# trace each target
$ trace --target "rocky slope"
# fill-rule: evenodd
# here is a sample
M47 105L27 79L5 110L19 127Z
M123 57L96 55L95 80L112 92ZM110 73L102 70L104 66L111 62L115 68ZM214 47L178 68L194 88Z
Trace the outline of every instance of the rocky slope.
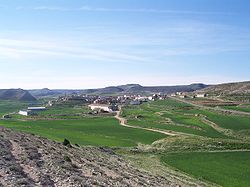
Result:
M201 90L197 91L199 92L202 92L214 94L219 95L233 95L246 94L250 94L250 81L245 81L247 82L241 82L229 83L216 85L210 86Z
M175 186L163 178L150 175L146 172L138 170L125 161L111 150L103 148L70 146L65 146L61 143L54 142L34 135L17 132L0 127L0 186L8 186L12 187L21 186L60 186L64 187L83 186L166 186Z

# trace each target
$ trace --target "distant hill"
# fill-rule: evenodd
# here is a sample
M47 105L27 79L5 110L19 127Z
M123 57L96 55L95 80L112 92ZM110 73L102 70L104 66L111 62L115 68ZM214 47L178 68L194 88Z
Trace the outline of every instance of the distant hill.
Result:
M199 90L199 92L204 93L212 94L217 95L235 95L250 94L250 81L245 81L247 82L241 82L229 83L214 85L208 87L203 89Z
M209 87L197 91L195 92L205 93L209 94L211 96L215 96L220 97L220 98L229 100L234 101L246 102L250 102L250 81L245 81L247 82L239 82L222 84L209 86Z
M205 88L209 85L202 84L201 83L197 84L186 85L172 86L142 86L138 84L130 84L115 86L111 86L103 88L92 89L78 90L65 90L63 89L51 90L47 88L42 89L30 90L29 91L30 93L36 97L44 97L48 96L49 97L62 95L67 94L78 94L107 95L128 94L146 94L159 93L159 92L167 94L175 92L190 92L201 89Z
M29 90L29 93L36 97L41 97L50 95L51 96L61 94L61 92L56 90L51 90L47 88L42 88L44 89L39 89Z
M0 99L3 100L10 100L27 101L35 101L36 99L35 97L31 95L28 91L21 89L4 89L0 90Z
M83 90L78 90L62 89L52 89L45 88L41 89L36 89L28 90L30 94L31 94L36 97L40 98L45 97L57 97L63 95L78 94L83 92ZM89 91L92 92L92 90Z
M128 85L124 85L109 87L98 89L92 90L92 92L91 92L88 90L83 90L83 92L94 94L149 94L162 92L161 93L167 94L175 92L190 92L201 89L208 87L206 86L208 85L200 84L182 85L178 86L142 86L138 84L126 84Z

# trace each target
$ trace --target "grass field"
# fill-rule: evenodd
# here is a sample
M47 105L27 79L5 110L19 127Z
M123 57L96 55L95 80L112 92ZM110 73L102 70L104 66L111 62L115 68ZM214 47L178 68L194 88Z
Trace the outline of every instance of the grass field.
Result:
M135 129L121 126L118 121L111 114L101 114L95 115L89 114L89 110L86 105L81 104L69 105L60 105L51 107L35 116L30 116L26 117L18 115L12 115L12 119L4 120L0 120L0 125L20 131L28 132L61 142L66 138L73 144L99 146L120 147L123 151L122 147L133 147L139 144L145 144L146 146L141 145L137 147L137 151L148 151L159 159L159 154L161 158L161 164L165 164L172 168L176 168L198 179L206 180L224 186L249 186L249 178L250 152L223 152L219 153L191 152L194 151L210 151L244 149L249 149L250 145L248 141L238 140L235 138L231 138L219 132L202 121L204 115L211 121L223 128L239 132L244 131L245 136L249 136L250 123L250 119L246 117L234 115L226 115L208 110L202 110L191 105L170 99L144 103L138 106L125 106L122 111L122 116L127 119L129 125L167 130L185 133L198 136L179 136L169 137L163 134L140 129ZM0 114L4 114L12 112L16 112L20 109L27 107L29 103L14 102L8 101L0 101ZM140 157L140 153L136 156Z
M63 106L59 105L59 106L52 107L45 111L39 112L37 116L31 117L34 119L26 118L25 116L13 115L11 120L1 120L0 125L18 130L24 131L40 135L57 141L61 141L65 138L69 139L73 143L84 145L113 146L124 147L136 146L139 143L146 144L150 144L155 141L162 138L166 138L167 136L162 134L138 129L132 129L120 126L117 120L110 116L94 116L88 115L89 111L86 106L69 106L67 105ZM5 101L0 101L0 113L5 114L11 112L16 112L20 109L28 107L28 103Z
M213 182L226 187L246 187L250 186L250 152L226 152L208 153L204 152L204 153L193 152L191 153L183 153L167 154L163 156L161 160L168 165L176 168L197 178Z
M244 107L238 106L223 106L224 109L234 110L246 112L250 112L250 106L249 105L246 107L242 106Z
M208 137L219 138L226 138L226 136L213 129L213 128L201 121L199 117L195 116L196 113L201 111L194 110L192 106L187 104L176 101L171 99L166 100L153 102L145 103L139 106L130 106L123 108L123 112L122 115L128 120L128 124L133 125L145 127L155 128L167 130L175 131L197 135Z
M86 118L79 120L51 120L41 121L43 120L35 121L10 121L12 120L4 121L6 120L0 121L0 125L18 130L29 132L43 136L57 141L61 141L65 138L69 139L73 143L84 145L113 146L124 147L135 146L139 143L146 144L150 144L155 141L162 138L166 138L167 136L162 134L138 129L132 129L120 126L118 123L118 121L110 117L96 117L90 118Z
M250 125L250 118L245 116L231 115L227 115L216 112L215 111L196 108L194 106L171 99L167 99L167 100L152 102L145 103L139 106L130 106L124 107L122 115L128 120L128 124L138 126L154 128L162 129L197 135L214 138L228 138L228 137L220 133L210 126L202 121L202 116L206 116L208 120L212 121L222 128L226 129L230 129L245 136L249 133Z
M250 129L250 119L249 117L234 115L226 115L218 113L212 111L195 109L196 108L192 108L189 110L185 110L181 109L175 110L181 113L196 114L201 114L207 116L207 118L211 121L215 123L221 127L226 129L239 130Z
M38 113L40 114L36 117L42 118L63 119L79 119L83 118L87 115L88 115L89 110L86 105L81 105L71 106L65 105L67 106L62 106L58 105L60 106L54 106L47 109L49 110L42 111Z
M1 116L10 112L18 112L19 109L20 111L20 109L28 107L28 104L30 104L26 102L12 101L4 100L0 100L0 117L3 117Z

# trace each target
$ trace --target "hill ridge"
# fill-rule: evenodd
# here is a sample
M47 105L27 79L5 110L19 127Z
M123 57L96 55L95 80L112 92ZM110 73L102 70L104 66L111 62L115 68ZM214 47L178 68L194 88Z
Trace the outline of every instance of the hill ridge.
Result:
M29 91L18 88L19 89L0 89L0 99L3 100L9 100L26 101L34 101L37 99L29 93Z

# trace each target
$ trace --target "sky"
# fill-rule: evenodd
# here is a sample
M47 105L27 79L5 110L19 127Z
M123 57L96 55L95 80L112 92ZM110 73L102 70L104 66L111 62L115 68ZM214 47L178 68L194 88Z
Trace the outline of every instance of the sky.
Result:
M65 89L78 89L95 88L132 83L136 83L147 86L156 85L178 85L196 83L216 84L220 83L250 80L250 0L244 0L118 0L13 0L9 1L0 0L0 88L15 88L32 89L36 88Z

